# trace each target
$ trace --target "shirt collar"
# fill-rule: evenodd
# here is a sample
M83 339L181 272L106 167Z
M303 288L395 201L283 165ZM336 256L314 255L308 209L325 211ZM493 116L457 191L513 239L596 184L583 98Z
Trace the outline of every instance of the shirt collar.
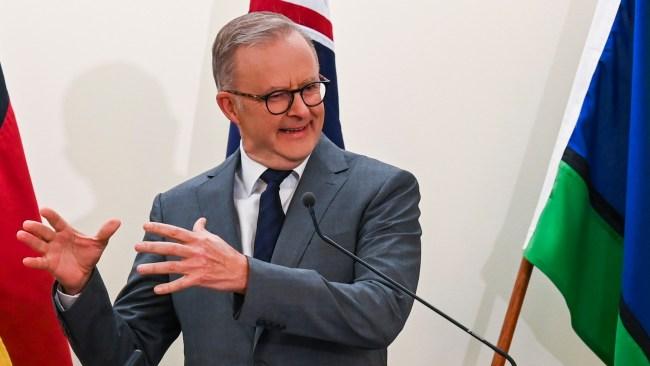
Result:
M241 170L240 172L245 191L248 195L252 194L254 188L261 175L266 171L267 167L254 160L248 156L243 147L243 145L240 141ZM301 162L302 163L292 170L292 176L296 178L296 183L300 180L311 154L306 158Z

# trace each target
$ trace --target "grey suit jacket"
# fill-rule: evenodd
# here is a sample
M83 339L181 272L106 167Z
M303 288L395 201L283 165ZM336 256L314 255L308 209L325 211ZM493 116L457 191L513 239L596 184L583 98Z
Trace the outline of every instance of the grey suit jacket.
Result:
M126 285L112 307L99 273L95 273L74 306L59 315L75 352L84 365L122 365L136 349L142 352L141 364L155 365L182 330L186 365L387 365L387 348L403 327L412 306L412 300L393 289L374 274L323 242L316 236L307 211L299 200L304 192L312 191L317 198L315 211L323 232L382 271L414 291L417 285L420 262L419 190L416 179L410 173L369 158L341 150L323 136L312 154L291 202L270 264L249 257L249 282L245 296L194 287L172 295L160 296L154 294L152 288L157 284L174 280L177 276L141 276L134 271L137 264L167 260L159 255L138 254ZM149 219L190 229L199 217L207 217L207 228L241 252L239 229L233 198L233 185L240 158L237 152L215 168L157 196ZM163 240L148 234L144 240Z

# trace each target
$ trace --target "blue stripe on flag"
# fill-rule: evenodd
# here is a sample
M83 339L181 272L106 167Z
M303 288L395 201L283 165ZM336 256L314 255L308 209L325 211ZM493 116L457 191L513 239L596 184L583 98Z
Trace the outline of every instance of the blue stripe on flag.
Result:
M630 333L649 358L650 326L650 96L647 91L650 86L650 9L646 0L622 0L610 34L593 77L568 147L586 159L589 170L588 181L600 194L624 219L624 257L621 290L621 297L635 323L639 325L642 330L635 329Z
M629 124L631 61L631 14L622 6L617 15L585 98L577 123L570 140L568 146L585 159L588 164L591 184L617 212L620 216L624 216L625 208L625 198L627 154Z
M335 63L335 53L330 49L317 42L314 42L320 65L320 73L331 81L327 88L327 92L324 100L325 108L325 120L323 129L323 133L333 142L341 148L344 148L344 144L339 117L338 88L338 84Z
M622 289L623 299L645 332L646 341L650 341L650 96L649 92L650 84L650 8L647 0L638 0L634 7L634 34L631 83L630 130L627 178L627 197L623 278ZM650 349L645 349L646 355L650 359Z

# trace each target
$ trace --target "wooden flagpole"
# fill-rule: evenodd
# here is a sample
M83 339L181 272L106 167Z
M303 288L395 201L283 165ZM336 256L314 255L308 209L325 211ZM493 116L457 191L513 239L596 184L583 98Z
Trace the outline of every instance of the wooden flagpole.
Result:
M509 352L510 347L516 326L520 313L532 271L533 266L529 261L522 257L522 259L509 302L508 308L506 313L497 345L502 351ZM492 360L492 366L504 366L505 360L503 357L495 353Z

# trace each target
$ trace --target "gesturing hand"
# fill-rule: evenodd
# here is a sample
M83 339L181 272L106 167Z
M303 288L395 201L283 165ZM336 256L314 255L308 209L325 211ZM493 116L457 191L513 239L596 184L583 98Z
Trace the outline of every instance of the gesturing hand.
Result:
M19 230L16 235L18 239L43 255L39 257L27 257L23 259L23 264L28 267L36 269L46 270L53 275L67 293L75 294L81 291L89 279L93 269L99 260L111 236L116 232L120 225L120 221L115 219L107 220L94 237L84 235L71 226L57 213L53 210L48 208L41 208L40 213L49 223L51 227L39 222L28 220L23 223L23 230Z
M246 257L233 248L218 236L205 230L206 218L200 218L195 223L192 231L166 224L150 222L144 225L144 231L176 241L177 242L142 242L135 245L136 251L155 254L180 257L180 260L142 264L137 267L137 272L143 275L164 274L181 274L181 277L171 282L155 286L153 291L157 294L168 294L195 286L210 288L221 291L229 291L244 293L247 287L248 265Z

